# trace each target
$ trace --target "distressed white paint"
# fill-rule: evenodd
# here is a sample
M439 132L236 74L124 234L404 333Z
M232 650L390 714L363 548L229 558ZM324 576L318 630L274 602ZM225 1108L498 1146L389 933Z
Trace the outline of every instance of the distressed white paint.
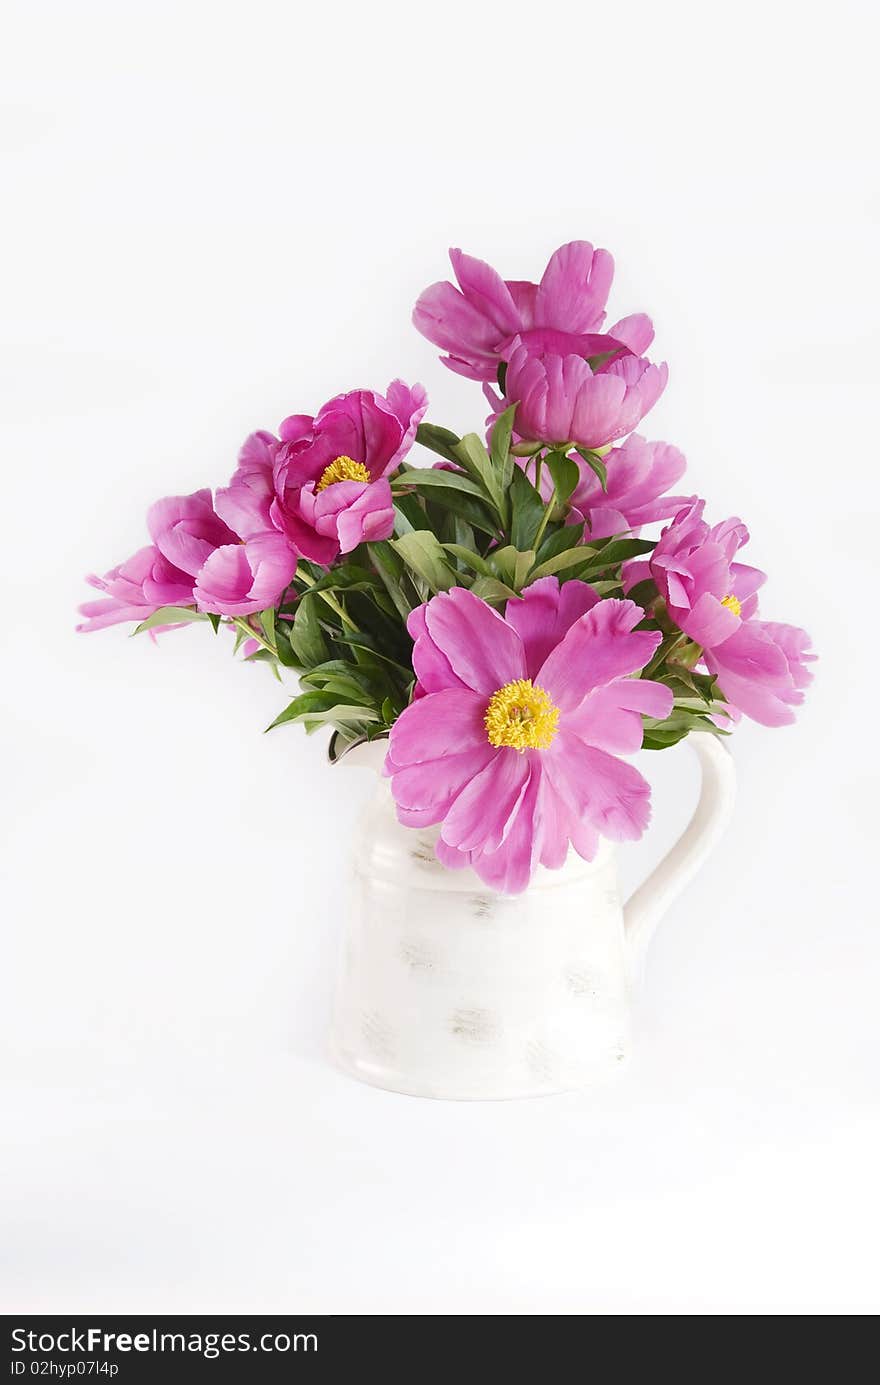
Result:
M397 822L387 780L381 780L362 821L354 856L354 904L346 928L332 1036L336 1062L360 1079L397 1092L437 1098L492 1099L530 1096L583 1087L616 1071L628 1054L630 993L652 931L674 897L694 875L728 822L733 800L733 763L718 739L703 733L688 738L704 772L701 795L693 820L677 844L623 909L619 896L613 847L604 841L596 860L588 864L572 852L561 871L539 870L526 893L510 898L488 889L471 870L449 871L437 862L433 848L438 829L406 829ZM350 751L351 762L380 768L385 748L382 742Z

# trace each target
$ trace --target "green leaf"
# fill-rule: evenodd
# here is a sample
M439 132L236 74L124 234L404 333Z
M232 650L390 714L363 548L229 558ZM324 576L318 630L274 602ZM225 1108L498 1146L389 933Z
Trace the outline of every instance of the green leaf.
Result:
M457 459L453 450L460 441L458 435L447 429L428 423L423 423L418 426L415 440L423 446L448 460L456 461Z
M484 489L462 472L431 471L419 473L421 477L446 478L443 482L429 481L423 486L421 481L415 483L430 503L460 517L468 523L493 537L498 534L499 522L494 516ZM413 529L425 529L433 532L437 526L432 523L430 515L419 510L419 523L410 523L406 528L397 525L398 536ZM416 495L404 496L397 492L395 496L395 505L399 510L403 501L408 500L418 505ZM409 520L415 518L410 508L406 513ZM414 472L406 472L407 484Z
M491 459L500 476L502 488L506 489L510 483L514 462L510 455L511 438L515 413L519 403L515 402L498 416L493 426L490 448Z
M361 721L369 722L378 720L378 716L374 708L340 703L334 694L317 691L310 691L295 698L288 706L266 729L267 731L289 722L308 721L312 726L334 721L344 722Z
M332 568L307 589L305 595L314 595L326 591L367 590L375 588L378 584L376 575L367 569L352 563L343 563Z
M242 646L246 643L249 638L248 631L240 626L235 626L235 637L233 650L233 654L237 655Z
M473 528L467 521L460 516L451 513L447 515L441 542L455 543L472 553L478 551L478 545Z
M457 584L458 579L455 572L445 559L442 547L434 534L423 531L416 531L391 541L391 545L409 567L435 592L445 591Z
M646 610L658 596L658 590L653 579L648 578L632 586L627 593L627 597Z
M512 585L515 579L516 567L519 551L512 544L495 549L486 555L491 574L499 577Z
M222 617L215 613L207 613L210 622L216 635L219 631Z
M337 676L326 677L313 684L310 675L305 675L301 681L306 689L315 687L324 692L335 695L338 702L358 704L362 702L366 705L365 692L369 694L369 690L352 678Z
M595 474L599 480L602 490L607 493L607 469L601 457L594 450L578 447L575 449L582 458Z
M494 516L494 511L485 503L478 501L469 495L452 491L433 493L431 499L434 504L442 507L465 522L471 527L495 539L499 532L499 522Z
M709 719L704 708L700 710L692 710L675 706L669 716L663 719L642 718L645 731L653 735L662 735L675 733L683 730L685 734L691 731L717 730Z
M283 666L295 668L300 666L290 644L290 623L286 620L280 620L276 626L275 637L277 654L279 661Z
M419 469L411 468L401 473L392 483L392 494L397 495L403 487L427 491L442 489L454 489L474 495L482 500L486 499L485 489L460 471L454 472L441 469Z
M288 627L288 638L292 651L300 666L307 669L324 662L327 657L327 647L318 616L316 602L305 595L299 599L293 624Z
M598 551L595 555L586 571L586 576L603 571L610 567L616 566L629 559L653 550L656 545L652 541L637 539L614 539Z
M298 720L312 712L316 713L330 709L337 704L337 699L332 695L317 691L311 691L300 695L292 700L287 707L265 730L270 730L285 723Z
M685 738L688 733L687 729L667 732L650 731L644 730L643 735L642 749L649 750L659 750L670 747Z
M260 612L259 619L267 641L274 650L275 644L275 608L269 607Z
M580 474L577 464L565 454L560 452L551 452L545 459L554 484L557 504L565 505L580 480Z
M362 668L348 659L338 658L332 658L302 674L300 682L318 686L322 680L337 676L360 678L367 680L374 676L368 668Z
M431 524L421 504L417 495L413 494L399 496L394 500L395 522L395 534L399 536L415 531L431 530Z
M476 573L485 576L491 577L495 575L488 562L477 553L457 543L443 543L443 548Z
M137 626L133 632L134 635L153 629L158 626L205 621L209 619L208 615L197 611L191 607L171 606L160 607Z
M517 590L523 586L534 564L535 558L534 550L520 551L510 544L502 548L490 551L486 556L486 560L492 574L498 576L506 583Z
M405 586L409 584L404 563L388 541L370 543L369 548L372 561L398 613L405 622L414 605L407 597Z
M388 682L384 672L343 659L332 659L302 675L300 682L304 689L314 688L337 695L337 699L357 703L373 703L384 694Z
M476 433L471 433L462 438L454 450L455 459L474 480L478 481L504 524L507 508L506 497L499 473L495 469L483 442Z
M590 560L590 553L579 547L573 547L560 552L543 562L535 568L531 575L532 582L544 577L582 565L587 565Z
M528 577L534 565L535 559L535 553L532 549L524 553L518 553L516 563L514 575L514 585L518 592L525 586Z
M501 361L498 367L497 375L498 387L503 397L506 391L507 362Z
M538 561L542 563L562 552L581 544L584 532L584 523L564 525L542 542L537 554ZM595 550L590 547L583 547L582 551L585 557L592 556Z
M517 592L507 585L495 578L481 577L476 578L470 589L476 595L481 599L489 603L509 600L517 596Z
M353 647L354 649L366 651L375 658L391 665L408 681L412 681L413 675L412 668L404 666L400 661L382 649L370 635L347 633L334 634L334 642Z
M532 549L543 517L545 508L543 500L521 468L516 467L510 485L509 494L512 510L512 516L510 532L513 546L522 552Z

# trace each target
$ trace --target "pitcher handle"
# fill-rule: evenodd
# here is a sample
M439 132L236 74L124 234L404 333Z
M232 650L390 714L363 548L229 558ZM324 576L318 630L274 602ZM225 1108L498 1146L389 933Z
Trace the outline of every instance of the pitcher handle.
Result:
M635 982L641 978L648 946L660 921L674 900L695 876L729 824L735 800L735 771L732 756L719 738L709 732L693 732L686 739L699 762L701 771L701 786L699 798L691 820L679 839L644 882L637 888L625 906L624 915L630 979Z

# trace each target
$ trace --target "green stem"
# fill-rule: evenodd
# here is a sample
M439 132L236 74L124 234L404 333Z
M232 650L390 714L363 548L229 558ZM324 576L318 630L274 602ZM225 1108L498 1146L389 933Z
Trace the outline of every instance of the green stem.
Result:
M654 657L643 670L642 677L651 677L664 662L668 662L671 655L684 644L688 642L689 638L685 633L679 633L668 646L663 642L658 649Z
M544 513L533 541L533 547L536 552L539 547L550 518L551 513L557 501L557 490L555 485L550 499L545 508Z
M249 638L256 640L262 648L268 651L277 657L277 649L270 644L266 638L263 632L254 628L245 617L232 617L232 624Z
M360 633L359 627L350 617L341 605L331 593L323 591L316 594L331 609L338 615L343 622L353 633ZM296 575L296 579L302 581L309 587L315 586L316 580L300 568Z

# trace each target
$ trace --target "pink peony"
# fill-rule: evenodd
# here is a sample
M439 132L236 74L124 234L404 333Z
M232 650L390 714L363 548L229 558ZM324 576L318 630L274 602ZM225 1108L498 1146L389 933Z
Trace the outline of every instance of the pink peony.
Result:
M194 594L200 610L232 617L249 615L276 605L295 574L297 559L284 537L276 533L265 533L249 539L245 542L221 546L213 551L202 566L196 579Z
M632 354L620 355L592 367L577 348L575 339L559 339L552 350L517 339L511 352L505 383L506 403L519 402L515 418L517 434L524 439L559 445L572 443L590 448L603 446L629 434L656 403L666 386L668 374L666 363L656 366L644 357Z
M255 613L275 604L292 579L296 568L296 557L288 542L276 531L249 524L242 510L242 531L230 526L215 509L209 490L205 489L188 496L169 497L156 502L149 510L147 520L149 532L159 550L192 576L194 583L192 594L200 610L232 617Z
M217 493L217 511L240 531L280 533L299 556L326 566L364 541L384 539L392 535L394 519L388 475L399 465L414 441L416 430L427 408L427 396L420 384L410 388L398 380L391 383L386 397L364 389L340 395L322 407L317 416L294 415L282 422L279 439L265 432L254 434L245 443L231 485Z
M166 497L155 502L147 512L147 527L152 541L169 561L185 572L195 577L208 557L221 545L239 542L239 535L229 528L215 511L210 490L205 488L189 495Z
M693 499L664 531L649 559L629 562L623 569L624 587L627 591L644 578L653 578L676 625L702 648L705 666L718 677L719 686L732 707L764 725L777 726L794 721L793 707L801 704L812 675L806 665L816 657L809 652L810 637L800 628L757 620L757 591L766 579L762 571L733 561L737 552L749 540L748 530L738 518L731 518L710 528L702 518L705 501Z
M420 296L413 313L414 326L433 343L451 354L440 359L452 370L474 380L495 381L500 363L508 359L516 337L541 348L554 345L558 334L579 338L578 348L583 357L623 351L639 354L647 349L654 335L649 317L638 313L613 325L606 334L600 335L614 270L612 255L581 240L561 246L552 256L539 283L505 281L487 264L454 248L448 253L460 288L447 281L434 284Z
M639 838L650 817L649 786L637 770L617 757L638 750L642 741L642 714L662 718L670 712L673 694L662 685L629 677L648 663L660 640L659 633L634 631L644 612L631 601L601 600L587 584L547 577L508 602L504 617L462 587L439 595L412 613L408 625L415 642L413 661L420 693L392 727L386 766L401 823L418 827L441 823L437 859L451 868L471 865L487 884L508 894L524 891L538 863L555 869L563 864L570 844L587 860L596 854L599 834L615 839Z
M570 509L569 522L585 522L584 541L631 533L638 533L642 526L675 515L687 501L688 497L663 493L683 475L686 468L685 456L675 447L665 442L650 442L633 433L621 446L613 448L603 458L606 470L607 490L603 490L597 475L577 453L570 453L571 460L578 466L580 478L569 500ZM549 502L553 493L553 482L548 467L542 467L540 489L544 499ZM524 458L520 463L534 483L535 473L535 458Z
M86 581L105 595L100 599L84 603L77 609L87 619L76 628L80 632L90 632L128 621L142 622L164 605L188 606L193 604L193 581L191 576L177 568L154 546L146 546L101 577L91 574Z
M572 458L579 466L581 478L570 498L573 515L586 521L585 541L639 530L643 525L672 517L687 501L687 497L664 494L685 473L686 465L685 456L675 446L664 442L651 442L633 433L620 447L613 448L603 459L606 470L607 490L603 491L599 479L590 467L575 453Z

